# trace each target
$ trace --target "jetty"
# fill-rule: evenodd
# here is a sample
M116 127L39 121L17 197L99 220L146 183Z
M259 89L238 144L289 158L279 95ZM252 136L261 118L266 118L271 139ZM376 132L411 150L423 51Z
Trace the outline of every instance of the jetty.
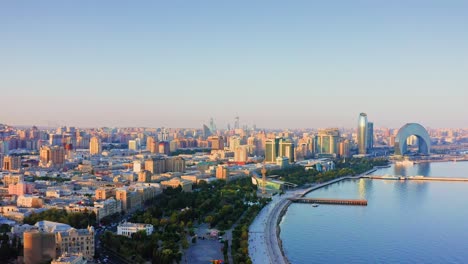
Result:
M367 200L353 199L339 199L319 198L315 198L295 197L290 197L292 198L287 198L291 201L297 203L306 203L325 204L346 205L350 205L367 206L368 204Z
M390 176L386 175L384 176L369 176L368 178L372 179L385 180L402 180L423 181L438 181L459 182L468 182L468 178L464 178L444 177L435 177L415 176L406 176L408 177L402 176Z

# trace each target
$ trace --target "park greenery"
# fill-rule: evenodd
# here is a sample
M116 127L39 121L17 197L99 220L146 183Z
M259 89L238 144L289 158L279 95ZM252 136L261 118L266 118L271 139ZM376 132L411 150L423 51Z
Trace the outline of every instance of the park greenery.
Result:
M193 149L187 148L189 149L178 149L175 151L171 152L171 156L177 156L182 154L183 155L190 155L201 152L206 153L210 153L211 151L211 149L209 148L197 148Z
M232 236L232 245L231 247L233 258L234 263L240 263L251 264L252 262L249 256L248 251L248 243L249 227L259 212L265 204L257 204L250 207L243 216L233 231Z
M335 169L322 172L314 168L307 170L302 166L296 165L281 169L267 171L267 175L278 175L280 180L296 184L302 186L306 184L319 183L325 182L337 178L347 176L353 176L358 175L370 170L376 166L384 166L388 164L388 160L381 158L372 159L362 158L354 158L350 159L335 160Z
M15 236L11 239L8 235L8 232L10 232L11 228L8 224L4 224L0 225L0 263L9 263L9 261L17 257L18 256L23 254L23 247L21 242L19 238Z
M180 261L182 257L182 250L188 248L190 243L196 243L195 228L200 224L207 223L210 227L228 231L239 219L243 226L251 218L255 216L259 209L267 203L266 199L257 197L256 186L252 185L249 177L229 182L221 180L209 184L203 181L194 187L193 192L182 192L180 187L175 189L169 188L165 190L162 195L146 203L145 210L137 211L129 220L130 222L152 224L156 232L148 236L141 233L136 234L131 238L115 235L109 232L105 233L102 238L103 245L110 250L117 252L124 257L138 263L150 260L154 263L171 263ZM238 254L238 259L249 258L245 247L236 246L242 249L243 255ZM239 242L244 241L239 237Z
M33 213L29 216L24 218L23 223L33 225L37 222L45 220L67 224L75 228L79 229L86 228L89 226L94 226L96 223L96 214L93 212L69 212L62 210L53 208L39 213Z

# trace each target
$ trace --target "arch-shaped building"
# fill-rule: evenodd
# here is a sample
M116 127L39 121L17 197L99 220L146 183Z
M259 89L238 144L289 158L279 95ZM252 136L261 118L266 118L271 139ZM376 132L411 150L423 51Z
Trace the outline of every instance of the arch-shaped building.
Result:
M409 123L401 127L395 139L395 155L404 155L407 151L407 138L413 135L418 138L419 153L429 155L430 153L431 142L429 134L425 128L421 125L416 123Z

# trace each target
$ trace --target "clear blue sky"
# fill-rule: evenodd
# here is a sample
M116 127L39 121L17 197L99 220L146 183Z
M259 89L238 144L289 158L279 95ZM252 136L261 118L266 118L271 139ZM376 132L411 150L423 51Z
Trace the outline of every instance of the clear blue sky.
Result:
M428 127L468 127L468 1L185 1L15 1L0 2L0 123L17 124L97 126L199 127L213 117L220 128L239 115L242 123L261 127L355 127L360 112L366 112L376 126L399 127L407 122L419 122Z

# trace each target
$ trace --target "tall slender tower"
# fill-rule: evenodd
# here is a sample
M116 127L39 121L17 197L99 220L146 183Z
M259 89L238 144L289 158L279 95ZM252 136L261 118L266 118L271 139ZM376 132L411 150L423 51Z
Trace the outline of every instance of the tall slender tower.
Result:
M373 148L374 144L374 135L373 122L368 122L367 133L367 147L369 153Z
M367 152L367 146L368 142L367 141L368 131L368 127L367 114L365 113L360 113L358 124L357 134L358 148L359 154L366 154Z

